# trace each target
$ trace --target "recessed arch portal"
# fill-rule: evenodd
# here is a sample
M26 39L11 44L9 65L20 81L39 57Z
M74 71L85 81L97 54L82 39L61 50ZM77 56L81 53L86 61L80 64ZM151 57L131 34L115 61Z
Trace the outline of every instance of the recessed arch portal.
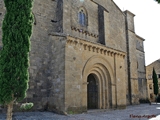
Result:
M97 81L93 74L90 74L87 78L88 85L87 86L87 105L88 109L97 109L98 107L98 86Z
M88 61L84 67L82 75L83 75L84 84L86 82L87 82L87 86L83 88L86 89L87 89L85 93L84 94L84 98L86 95L87 101L86 99L87 108L91 108L90 107L88 103L88 97L90 93L88 93L88 86L91 85L89 79L93 79L94 83L93 85L95 89L96 90L92 90L95 92L95 96L96 96L97 94L98 98L95 97L96 101L95 99L95 104L93 109L97 109L96 108L100 109L104 109L112 107L112 97L113 99L112 93L112 89L113 91L115 87L112 88L112 86L114 82L112 69L108 63L105 59L97 58L97 56L95 56L91 58L93 59L88 60ZM93 101L92 104L94 103Z

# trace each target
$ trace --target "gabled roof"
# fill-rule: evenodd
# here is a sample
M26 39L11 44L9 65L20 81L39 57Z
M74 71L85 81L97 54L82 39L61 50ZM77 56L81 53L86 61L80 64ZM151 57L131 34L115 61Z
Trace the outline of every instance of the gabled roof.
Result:
M146 66L147 67L151 66L157 62L160 63L160 59L157 60Z

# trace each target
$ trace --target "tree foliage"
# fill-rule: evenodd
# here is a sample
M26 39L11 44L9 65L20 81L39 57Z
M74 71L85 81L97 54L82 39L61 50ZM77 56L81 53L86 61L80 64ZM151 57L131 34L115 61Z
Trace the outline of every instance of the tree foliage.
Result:
M160 0L155 0L159 3L160 3Z
M159 90L158 85L158 80L157 75L154 68L153 69L152 75L154 87L154 94L157 95L158 93L158 88Z
M33 18L31 8L32 10L32 4L33 0L4 0L5 5L6 9L6 13L3 21L2 30L2 39L3 47L0 53L0 104L6 104L6 105L12 102L13 101L19 101L25 98L26 94L26 91L28 87L29 74L28 73L29 61L30 41L30 37L32 33L32 28Z

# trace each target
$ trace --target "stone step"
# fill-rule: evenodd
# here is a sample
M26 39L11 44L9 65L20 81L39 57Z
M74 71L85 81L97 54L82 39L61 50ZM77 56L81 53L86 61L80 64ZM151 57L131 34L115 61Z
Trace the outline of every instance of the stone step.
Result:
M88 110L87 113L94 113L101 112L112 111L112 109L90 109L92 110Z

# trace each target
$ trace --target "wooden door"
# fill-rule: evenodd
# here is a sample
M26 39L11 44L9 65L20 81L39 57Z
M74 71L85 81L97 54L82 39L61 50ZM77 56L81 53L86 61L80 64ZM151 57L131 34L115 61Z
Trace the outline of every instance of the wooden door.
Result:
M88 108L89 109L97 109L98 107L98 87L96 83L96 80L92 74L88 76L88 78L87 83L88 81L87 90L87 101L88 103L87 102Z

